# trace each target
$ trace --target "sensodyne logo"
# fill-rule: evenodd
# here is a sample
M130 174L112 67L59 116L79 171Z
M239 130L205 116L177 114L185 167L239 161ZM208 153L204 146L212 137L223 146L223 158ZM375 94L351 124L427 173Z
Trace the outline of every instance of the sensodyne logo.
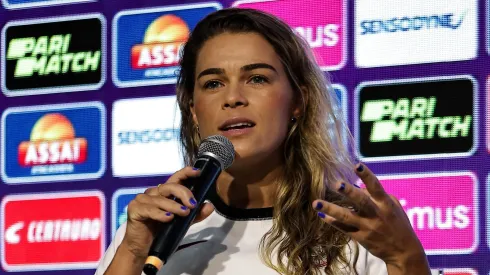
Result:
M413 64L452 61L473 59L477 56L478 36L478 25L477 0L464 1L458 0L436 1L430 1L417 0L399 3L396 10L392 8L392 1L386 0L367 0L365 1L356 1L355 46L355 58L357 67L374 67Z
M178 137L179 135L180 113L177 111L176 96L164 96L162 97L156 97L118 100L114 103L112 117L112 132L114 137L112 140L112 167L114 176L119 177L127 177L149 175L165 175L170 174L183 167L183 161L179 149Z
M402 32L424 30L429 29L446 28L455 30L459 28L463 22L467 13L467 11L460 15L452 13L442 14L436 14L428 16L418 16L410 17L406 16L402 17L396 17L386 20L381 19L373 20L366 20L361 22L361 35L366 35L382 33L383 32L392 33L401 31Z
M476 147L475 107L474 101L476 85L471 77L462 76L454 79L431 79L405 80L396 82L362 83L357 90L357 115L358 119L356 127L359 154L363 159L374 160L383 160L421 158L434 158L471 155Z

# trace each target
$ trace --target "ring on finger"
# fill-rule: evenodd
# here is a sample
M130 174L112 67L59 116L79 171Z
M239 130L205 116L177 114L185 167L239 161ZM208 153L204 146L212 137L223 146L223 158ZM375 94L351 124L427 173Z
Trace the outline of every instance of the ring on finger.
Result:
M160 196L163 196L161 192L159 191L160 187L162 184L158 184L157 186L157 190Z
M357 213L359 213L359 209L353 206L347 206L346 208L352 212Z

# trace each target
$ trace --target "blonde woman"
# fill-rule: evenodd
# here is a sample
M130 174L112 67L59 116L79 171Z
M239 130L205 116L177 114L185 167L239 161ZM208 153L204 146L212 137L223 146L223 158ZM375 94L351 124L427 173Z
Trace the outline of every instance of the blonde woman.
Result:
M272 16L258 11L242 9L224 9L209 15L196 26L184 48L177 88L177 97L182 116L181 137L187 167L173 174L166 183L149 189L129 204L127 223L121 226L95 274L141 274L146 257L158 225L173 219L175 215L186 216L196 205L191 192L181 184L182 180L200 174L191 168L201 139L211 135L220 134L230 138L237 155L232 166L220 175L209 197L210 203L204 204L177 251L158 273L163 275L186 274L295 274L430 274L424 251L398 201L385 193L377 179L365 165L352 163L342 134L346 126L334 111L335 105L334 94L324 76L317 66L306 44L284 23ZM367 189L359 189L350 184L356 174L364 183ZM167 198L172 195L179 197L183 205Z

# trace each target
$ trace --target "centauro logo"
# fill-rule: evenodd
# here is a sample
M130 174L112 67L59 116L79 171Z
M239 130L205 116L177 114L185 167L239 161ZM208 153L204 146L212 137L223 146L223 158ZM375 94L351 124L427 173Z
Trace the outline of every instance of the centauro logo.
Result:
M369 140L371 142L384 142L391 141L396 138L400 140L426 139L443 138L466 137L469 135L472 121L472 115L440 117L433 115L438 101L436 97L417 97L412 99L408 98L401 98L397 100L373 100L365 102L362 108L361 122L374 122Z
M13 96L88 90L100 88L105 80L104 68L105 64L105 18L99 14L88 14L85 15L55 18L48 18L24 21L16 21L10 22L3 28L2 43L2 89L7 96Z
M14 72L14 77L29 77L36 73L41 76L45 75L54 74L58 75L70 72L76 73L90 71L96 71L99 67L101 59L101 50L91 51L70 52L69 47L71 42L72 34L60 34L58 35L35 37L19 38L11 40L8 47L7 60L16 60Z
M453 78L432 78L362 83L357 90L356 115L359 119L355 122L359 154L364 160L381 160L446 157L471 155L476 147L476 123L477 105L475 96L476 82L470 76L457 76Z

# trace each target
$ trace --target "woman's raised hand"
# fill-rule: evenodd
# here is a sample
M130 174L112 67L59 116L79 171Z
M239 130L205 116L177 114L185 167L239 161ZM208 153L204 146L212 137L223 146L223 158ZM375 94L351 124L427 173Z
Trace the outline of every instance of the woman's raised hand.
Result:
M344 195L353 203L355 210L345 208L323 200L314 200L313 206L323 220L351 237L358 242L372 254L386 262L389 274L430 274L428 263L422 246L416 235L404 210L396 198L386 193L376 176L364 164L359 164L356 169L356 173L365 185L367 189L360 189L349 183L337 182L335 186L338 192Z

